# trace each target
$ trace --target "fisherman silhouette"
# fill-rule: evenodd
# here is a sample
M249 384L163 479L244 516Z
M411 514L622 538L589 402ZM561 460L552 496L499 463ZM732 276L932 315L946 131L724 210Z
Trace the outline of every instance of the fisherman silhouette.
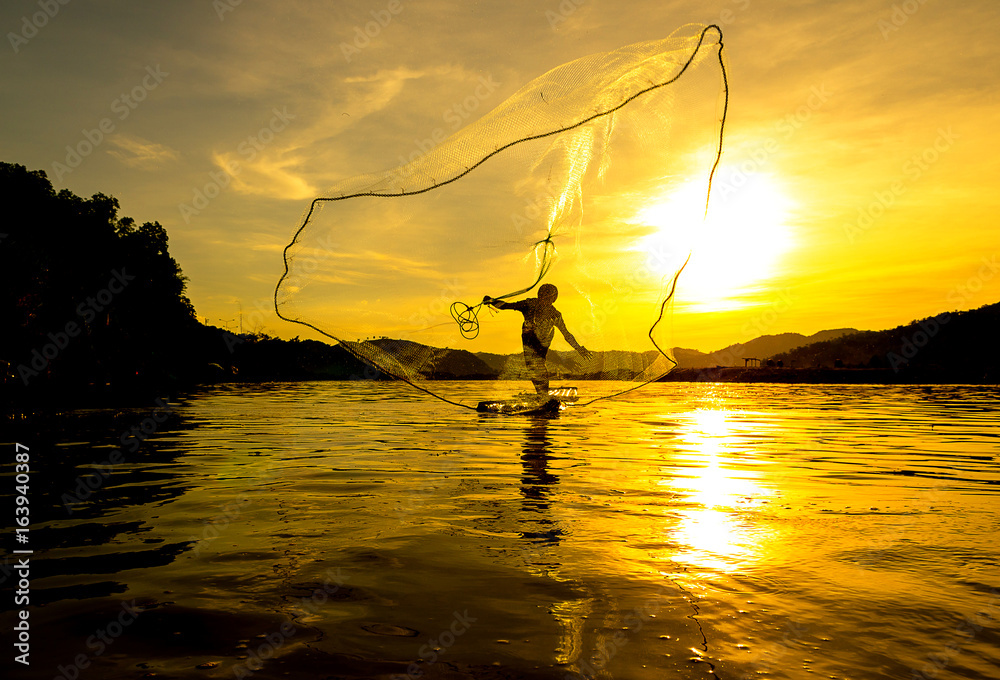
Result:
M538 298L528 298L515 302L509 302L485 296L483 302L499 310L510 309L520 311L524 317L522 329L522 340L525 363L536 391L541 396L547 396L549 389L549 375L546 364L547 353L554 336L554 329L558 328L568 343L585 359L591 358L591 352L578 343L566 327L562 315L553 305L558 296L558 290L554 284L543 284L538 288Z

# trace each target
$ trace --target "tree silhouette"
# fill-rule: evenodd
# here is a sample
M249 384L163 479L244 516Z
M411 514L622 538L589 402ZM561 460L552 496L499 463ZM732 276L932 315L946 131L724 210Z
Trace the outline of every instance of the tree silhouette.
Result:
M119 204L115 198L99 193L86 200L65 189L56 193L43 171L29 171L23 166L0 162L0 198L8 215L0 237L0 322L4 328L0 356L5 371L4 388L40 391L123 384L154 383L174 376L185 363L185 342L199 329L192 304L185 295L186 281L177 262L169 255L167 233L158 222L147 222L138 227L131 217L118 218Z

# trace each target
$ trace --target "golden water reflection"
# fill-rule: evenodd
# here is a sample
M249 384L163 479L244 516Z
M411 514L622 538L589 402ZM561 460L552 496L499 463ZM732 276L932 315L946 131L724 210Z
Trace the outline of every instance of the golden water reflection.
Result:
M668 528L669 542L679 547L670 559L701 570L729 572L743 568L758 558L760 549L759 537L751 533L750 514L774 493L761 485L762 472L748 468L748 459L754 452L747 436L750 427L735 414L725 410L701 409L678 416L677 455L688 470L688 474L677 474L659 482L676 494L676 505L671 515L675 518ZM754 455L752 463L755 467L766 463ZM759 429L760 423L755 423L753 427Z

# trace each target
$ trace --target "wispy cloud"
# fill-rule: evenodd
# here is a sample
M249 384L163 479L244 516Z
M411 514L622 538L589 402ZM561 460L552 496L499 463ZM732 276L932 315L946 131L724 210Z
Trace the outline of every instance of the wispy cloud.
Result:
M235 152L213 154L213 161L219 169L238 167L239 171L231 176L233 190L245 194L291 200L300 200L316 194L316 189L305 180L298 171L300 160L293 155L287 154L283 149L267 148L255 156L252 162L247 162L245 158Z
M436 82L455 78L474 79L474 75L462 68L449 65L439 65L421 69L414 69L403 66L391 69L380 69L364 75L349 76L341 79L338 98L313 106L311 112L299 116L303 122L295 121L249 161L237 150L213 154L213 163L222 170L237 162L242 169L233 178L233 188L241 193L278 198L299 200L317 195L326 182L322 180L332 168L341 168L345 165L330 158L332 141L348 133L366 118L391 108L412 108L412 102L400 102L407 82L425 79Z
M117 148L108 150L109 154L130 168L149 169L157 167L169 161L177 160L180 155L177 151L163 144L157 143L137 136L125 134L119 134L111 137L110 142Z

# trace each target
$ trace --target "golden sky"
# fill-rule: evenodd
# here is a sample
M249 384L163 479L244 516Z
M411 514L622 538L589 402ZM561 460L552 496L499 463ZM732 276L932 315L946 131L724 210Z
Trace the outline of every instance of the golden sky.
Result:
M285 337L314 335L273 315L270 296L282 270L281 253L310 198L349 176L386 170L477 120L532 79L565 62L632 43L663 38L685 23L718 23L724 28L731 90L727 135L708 238L691 245L697 255L680 283L671 322L672 344L709 351L767 333L849 327L878 330L944 311L973 308L1000 299L997 228L996 112L1000 7L994 0L961 2L695 0L617 3L598 0L553 2L240 2L230 0L147 3L74 0L46 16L38 2L6 2L0 12L7 43L2 57L0 159L46 171L54 185L84 196L103 191L120 199L123 215L164 224L200 318L237 330L242 308L244 327ZM657 225L658 205L686 200L685 188L650 204L640 215L645 224Z

